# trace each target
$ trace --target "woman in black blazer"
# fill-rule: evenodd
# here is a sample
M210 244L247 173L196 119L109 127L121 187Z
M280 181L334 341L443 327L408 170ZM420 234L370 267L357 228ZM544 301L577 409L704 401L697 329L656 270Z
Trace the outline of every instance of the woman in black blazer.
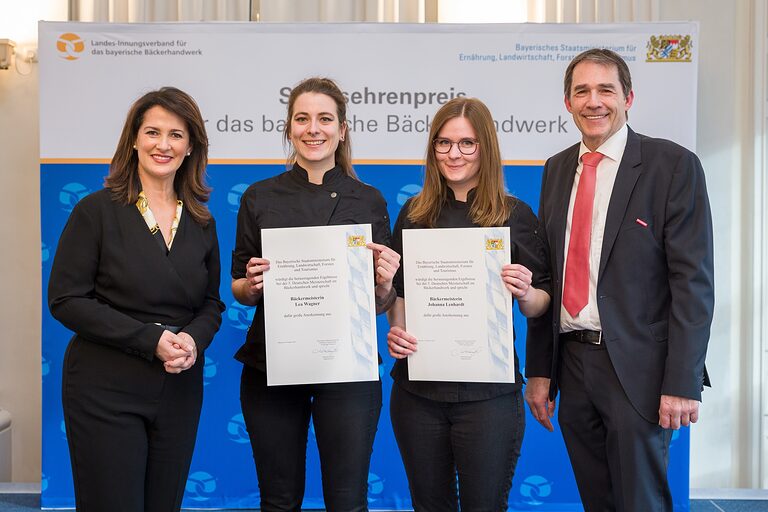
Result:
M204 182L208 145L204 122L194 99L178 89L165 87L137 99L129 111L104 187L77 203L61 235L50 278L48 296L51 314L75 333L65 354L62 399L74 481L77 510L83 512L113 510L137 512L179 511L194 446L202 401L204 352L219 327L224 306L219 298L220 264L215 223L205 204L211 191Z

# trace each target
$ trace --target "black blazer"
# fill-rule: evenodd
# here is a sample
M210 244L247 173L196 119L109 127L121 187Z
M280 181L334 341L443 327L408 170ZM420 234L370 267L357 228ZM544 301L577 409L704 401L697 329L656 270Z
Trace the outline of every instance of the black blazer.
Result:
M712 222L703 169L696 155L674 143L637 134L629 128L627 143L609 203L597 283L597 299L605 346L624 390L635 408L649 421L657 423L660 394L666 394L701 400L702 385L709 385L704 364L714 306L713 245ZM578 143L546 161L543 177L539 215L544 238L547 242L553 278L553 300L549 314L529 321L527 348L526 376L551 377L550 398L554 399L558 390L560 312L561 308L566 225L569 201L578 160Z
M179 326L195 340L200 358L219 327L224 306L219 297L220 267L218 243L214 220L204 227L195 222L187 211L183 213L170 252L166 254L149 230L135 204L123 205L112 201L108 189L102 189L82 199L74 208L60 238L49 281L48 300L52 315L80 338L152 361L155 349L163 330L157 323Z

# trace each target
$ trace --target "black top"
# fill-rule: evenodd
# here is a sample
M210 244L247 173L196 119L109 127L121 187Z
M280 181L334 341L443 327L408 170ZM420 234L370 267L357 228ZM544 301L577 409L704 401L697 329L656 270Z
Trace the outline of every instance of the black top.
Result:
M82 199L74 208L61 235L50 276L48 298L51 314L66 327L87 341L107 345L151 361L164 328L156 323L177 326L193 337L200 353L208 346L219 327L224 306L219 297L220 272L219 249L214 220L205 226L196 223L186 210L182 216L171 249L167 252L157 244L135 204L122 205L112 200L108 189L102 189Z
M522 264L533 273L532 285L551 294L550 287L550 276L547 268L545 246L538 233L538 220L527 203L512 197L508 197L513 210L504 225L510 227L510 240L511 262ZM409 381L407 359L396 360L391 375L397 384L407 391L428 399L447 402L461 402L488 399L520 389L522 384L522 377L519 371L518 357L515 350L515 383L486 383L419 381ZM474 195L474 189L469 192L467 202L457 201L448 187L448 198L442 207L435 228L461 228L478 226L471 219L469 212ZM418 229L426 227L412 222L407 218L411 203L410 198L402 208L395 223L392 249L402 255L402 229ZM399 296L405 299L402 264L394 279L394 286Z
M307 171L295 164L292 169L274 177L252 184L242 196L238 215L235 245L232 255L231 275L234 280L245 277L246 265L250 257L262 257L261 229L268 228L363 224L372 224L373 242L391 246L391 236L389 220L385 200L378 190L349 176L338 165L323 175L323 184L309 183ZM266 372L265 335L263 301L263 296L256 305L256 313L247 334L245 344L237 351L235 358L245 364Z

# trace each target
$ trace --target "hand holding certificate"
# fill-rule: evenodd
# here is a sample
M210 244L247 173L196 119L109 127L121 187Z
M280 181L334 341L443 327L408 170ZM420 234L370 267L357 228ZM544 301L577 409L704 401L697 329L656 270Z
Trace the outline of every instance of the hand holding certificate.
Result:
M352 225L267 229L262 230L263 256L270 261L270 269L264 273L264 302L268 385L302 384L378 380L378 358L376 336L373 258L366 244L371 238L371 225Z
M403 261L406 299L405 303L407 331L418 339L418 351L408 357L409 378L414 380L482 382L514 382L515 376L512 312L512 297L501 278L502 266L510 262L509 227L493 228L470 228L403 230Z

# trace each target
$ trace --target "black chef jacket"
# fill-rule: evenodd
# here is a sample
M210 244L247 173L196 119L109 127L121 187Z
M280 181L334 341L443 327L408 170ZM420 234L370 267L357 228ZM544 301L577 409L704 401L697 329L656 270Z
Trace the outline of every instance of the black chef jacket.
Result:
M262 257L261 228L271 228L361 224L371 223L373 242L391 246L390 222L384 198L378 190L347 175L341 167L337 166L325 173L322 184L309 183L307 171L295 163L292 169L274 177L252 184L242 196L238 214L235 247L232 253L231 275L233 279L245 278L246 264L251 257ZM256 312L244 343L234 356L240 362L266 372L265 336L263 302L263 296L256 305Z
M533 273L532 285L551 294L551 282L547 264L545 244L538 234L538 219L527 204L511 196L507 198L512 206L511 215L503 225L510 227L510 240L511 262L522 264ZM522 377L519 371L518 357L515 350L515 383L489 383L409 381L407 359L397 360L390 374L398 385L409 392L428 399L446 402L461 402L488 399L521 389ZM461 228L477 226L470 217L470 210L475 190L470 191L466 202L456 200L452 190L447 188L448 195L434 227L439 228ZM413 223L407 217L411 203L410 198L402 208L395 223L392 248L402 255L402 229L423 229L424 226ZM394 279L394 286L399 297L405 298L402 264Z

